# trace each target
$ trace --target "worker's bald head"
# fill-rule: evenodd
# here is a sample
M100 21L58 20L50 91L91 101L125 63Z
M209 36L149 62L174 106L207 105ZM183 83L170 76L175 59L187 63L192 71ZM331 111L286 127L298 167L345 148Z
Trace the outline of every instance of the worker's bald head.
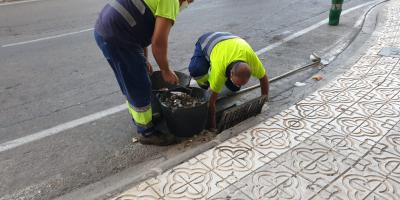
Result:
M247 63L243 62L237 62L233 67L231 73L231 80L235 85L240 86L245 85L249 80L251 76L251 69L249 65Z

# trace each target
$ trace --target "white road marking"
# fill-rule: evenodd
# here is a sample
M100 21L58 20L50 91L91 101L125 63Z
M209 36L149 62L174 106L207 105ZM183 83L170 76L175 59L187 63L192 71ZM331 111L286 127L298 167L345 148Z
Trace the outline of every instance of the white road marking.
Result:
M264 48L258 51L256 52L260 54L261 54L266 52L290 40L300 36L308 32L317 28L322 25L327 23L329 19L326 19L305 29L289 36L283 39ZM45 37L37 39L14 43L2 45L1 48L23 45L38 42L51 39L55 39L58 38L77 34L95 30L92 28L88 29L86 29L78 31L67 33L57 35L53 36ZM364 3L346 10L342 13L342 15L346 15L346 14L365 6L369 5L377 1L372 1L370 2ZM39 0L28 0L26 1L21 1L21 3L26 2L37 1L41 1ZM0 4L0 6L3 5L5 4ZM17 3L19 2L15 2L13 3Z
M260 55L283 44L283 43L287 42L291 40L307 33L323 25L328 23L328 19L326 19L306 28L287 37L283 38L283 39L272 44L264 48L257 51L257 55ZM371 1L348 9L342 12L342 15L345 15L353 11L380 1Z
M52 135L55 135L62 132L79 126L84 124L89 123L102 118L122 111L127 109L126 105L125 103L115 107L92 114L69 122L61 124L56 126L33 134L0 144L0 153L9 150L26 144L32 142L39 140ZM304 29L289 36L260 50L256 52L258 56L259 55L264 53L267 51L279 46L284 43L311 31L328 22L328 18L324 20ZM379 1L373 1L371 2L365 3L351 8L346 10L341 13L344 15L350 13L350 12Z
M24 1L20 1L10 2L0 3L0 7L2 6L6 6L20 4L33 2L42 1L44 0L22 0Z
M95 121L102 118L122 111L126 109L127 109L126 103L118 106L89 115L57 126L36 133L23 137L10 141L0 144L0 152L2 152L15 148L24 144L39 140L40 139L53 135L57 134L63 131L74 128L81 125Z
M93 28L88 28L90 29L86 29L78 31L66 33L52 36L40 38L38 39L26 41L14 43L3 45L0 47L9 47L22 45L32 43L38 42L46 40L59 38L63 37L77 34L85 32L92 31L95 29Z

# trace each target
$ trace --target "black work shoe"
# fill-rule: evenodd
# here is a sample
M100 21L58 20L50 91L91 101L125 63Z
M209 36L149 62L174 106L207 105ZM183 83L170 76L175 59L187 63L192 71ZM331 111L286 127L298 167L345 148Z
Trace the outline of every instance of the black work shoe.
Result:
M174 144L177 142L176 138L174 135L167 133L169 134L158 132L160 131L155 131L154 133L148 136L139 136L138 139L139 142L144 145L151 145L162 146L166 146Z

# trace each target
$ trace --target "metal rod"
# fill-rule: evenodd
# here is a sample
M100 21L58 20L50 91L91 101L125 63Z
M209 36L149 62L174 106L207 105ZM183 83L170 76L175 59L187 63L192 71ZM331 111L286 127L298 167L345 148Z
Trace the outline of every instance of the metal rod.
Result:
M320 63L320 61L316 61L316 62L311 63L300 67L296 69L290 71L286 73L280 75L269 80L269 83L272 83L279 80L287 77L293 74L303 70L310 67L321 64ZM224 96L223 96L217 100L220 100L229 97L244 93L260 87L260 83L257 84L252 86L250 86L239 91L235 93Z

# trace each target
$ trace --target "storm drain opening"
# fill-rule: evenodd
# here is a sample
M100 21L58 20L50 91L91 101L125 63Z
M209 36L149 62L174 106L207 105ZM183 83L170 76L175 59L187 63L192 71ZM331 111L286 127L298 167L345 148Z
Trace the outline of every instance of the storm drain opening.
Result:
M268 98L267 96L262 96L257 98L256 98L249 101L239 106L235 106L224 111L218 123L218 128L219 132L220 132L227 129L232 127L249 118L257 115L260 114L265 103L267 102Z

